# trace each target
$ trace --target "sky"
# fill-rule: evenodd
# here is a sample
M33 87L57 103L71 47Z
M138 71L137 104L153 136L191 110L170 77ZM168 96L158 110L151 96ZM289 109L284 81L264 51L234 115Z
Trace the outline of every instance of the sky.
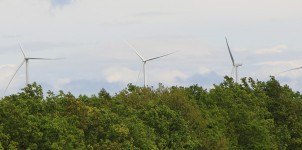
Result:
M226 75L230 76L232 71L232 64L225 41L227 36L236 63L244 64L238 70L239 77L251 77L258 80L267 81L270 75L275 75L282 85L288 84L294 91L302 91L302 69L277 75L278 73L288 69L302 66L301 53L302 0L255 0L251 1L245 0L155 0L149 1L139 0L0 0L0 97L19 92L25 85L25 64L21 67L5 93L5 89L16 70L23 60L23 55L19 47L20 42L28 57L63 58L58 60L30 60L29 65L29 76L30 82L36 82L43 87L44 91L50 90L56 92L61 90L75 94L97 94L103 87L113 95L126 87L130 83L143 87L142 62L132 48L127 45L125 41L131 43L143 57L150 58L176 51L180 52L148 62L146 66L147 84L156 88L160 82L166 86L188 86L196 84L208 89L214 85L221 83Z

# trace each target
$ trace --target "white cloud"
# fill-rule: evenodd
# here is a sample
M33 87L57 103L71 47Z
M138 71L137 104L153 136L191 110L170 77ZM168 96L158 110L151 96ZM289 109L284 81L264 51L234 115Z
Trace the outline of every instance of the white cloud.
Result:
M67 84L69 84L73 81L71 79L67 78L62 78L64 79L60 79L56 80L53 86L53 89L56 90L62 90L62 87L66 85Z
M106 81L110 83L117 82L130 83L132 80L132 82L136 80L135 77L137 74L138 76L138 72L127 68L109 68L104 71L104 75L106 79Z
M198 73L199 73L203 75L211 72L211 69L207 68L209 67L202 66L200 68L199 66Z
M177 85L177 82L179 79L184 80L189 77L188 76L188 75L178 70L153 70L153 71L149 73L148 83L155 85L159 83L163 83L165 85Z
M277 45L273 47L269 48L265 48L256 50L256 52L254 53L259 54L271 54L282 53L289 48L287 47L289 46L282 44L281 45Z

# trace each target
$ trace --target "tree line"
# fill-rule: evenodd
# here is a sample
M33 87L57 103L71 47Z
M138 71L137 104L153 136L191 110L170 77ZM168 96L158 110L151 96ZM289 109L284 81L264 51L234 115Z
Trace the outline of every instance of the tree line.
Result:
M65 93L61 91L57 94L51 91L43 94L41 86L34 83L22 89L19 93L4 97L0 101L0 149L124 149L204 149L208 150L219 149L278 149L282 150L289 149L298 149L302 147L302 97L300 93L294 91L286 85L281 85L273 76L267 81L256 81L251 78L243 78L240 84L234 82L232 78L225 77L224 81L208 90L198 85L194 85L187 87L178 86L166 87L161 84L157 88L149 87L140 87L130 84L123 90L111 96L105 89L101 89L99 93L91 96L83 95L76 97L70 92Z

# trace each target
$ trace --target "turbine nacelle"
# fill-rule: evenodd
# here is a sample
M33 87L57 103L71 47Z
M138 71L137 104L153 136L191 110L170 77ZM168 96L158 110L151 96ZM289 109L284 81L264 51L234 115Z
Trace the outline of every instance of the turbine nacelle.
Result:
M244 64L235 64L234 67L239 67L243 65Z

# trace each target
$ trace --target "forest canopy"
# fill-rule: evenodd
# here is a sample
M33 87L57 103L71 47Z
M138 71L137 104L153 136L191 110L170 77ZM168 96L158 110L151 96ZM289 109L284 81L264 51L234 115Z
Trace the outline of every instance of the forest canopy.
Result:
M44 96L41 86L34 83L29 85L16 94L4 97L0 101L0 149L132 149L254 149L298 149L302 147L302 97L300 93L294 91L286 85L281 85L273 76L266 82L256 81L251 78L242 78L240 84L234 82L232 78L225 77L224 81L208 90L198 85L194 85L187 87L176 86L166 87L159 83L159 88L145 87L140 87L130 84L123 90L111 96L105 89L101 89L99 93L91 96L82 95L75 97L71 92L65 93L61 91L57 94L49 90Z

